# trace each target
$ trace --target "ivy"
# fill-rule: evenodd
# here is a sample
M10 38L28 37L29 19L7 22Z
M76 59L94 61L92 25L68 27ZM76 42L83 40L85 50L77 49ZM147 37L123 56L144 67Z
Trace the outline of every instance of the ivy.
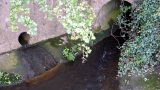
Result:
M30 15L30 8L27 8L26 6L31 3L32 0L10 0L10 22L11 20L10 25L10 29L15 32L16 31L18 31L19 30L18 25L19 22L21 24L28 28L28 33L31 35L36 35L37 33L37 26L38 26L36 22L31 19L29 15ZM54 19L53 18L53 15L52 14L53 10L49 4L48 6L47 2L46 4L47 0L34 0L35 4L36 2L40 7L40 11L42 11L45 15L45 17L43 18L50 20Z
M128 73L130 75L136 74L137 75L143 75L154 70L154 66L158 64L159 62L160 61L155 59L155 54L159 51L160 45L160 17L159 12L160 14L159 7L160 3L159 0L144 0L143 3L139 4L136 8L131 15L133 19L133 20L130 24L131 29L131 33L129 33L130 37L130 40L129 40L122 46L120 62L119 63L119 75L122 76L127 74Z
M20 19L19 17L18 22L22 24L26 27L28 27L29 30L28 31L29 34L32 35L36 35L37 33L37 25L32 19L31 20L29 16L20 16Z
M63 51L63 55L66 56L64 57L68 59L66 60L73 61L74 61L75 57L75 54L72 50L71 52L69 48L65 48Z
M53 8L51 7L52 6L47 4L47 0L35 0L35 1L40 7L40 11L42 11L45 15L45 17L44 18L49 20L53 20L54 16L53 18Z
M82 0L81 2L78 2L78 0L63 0L63 3L62 0L59 0L56 7L54 9L55 17L56 15L58 19L66 30L67 34L69 35L69 39L75 41L79 41L79 43L75 46L78 48L71 48L70 47L71 51L78 52L82 52L83 56L82 58L84 62L85 61L91 51L89 45L94 39L95 41L95 37L92 31L91 30L91 26L93 21L95 17L94 13L93 13L91 8L86 1ZM73 47L75 47L74 44Z
M17 74L10 73L4 72L0 72L0 85L9 85L17 82L21 80L21 76Z
M27 8L24 8L24 5L29 3L29 0L10 0L10 22L11 20L10 25L11 23L10 27L12 31L18 31L18 27L17 22L19 16L17 15L20 13L29 14L30 12L31 11Z

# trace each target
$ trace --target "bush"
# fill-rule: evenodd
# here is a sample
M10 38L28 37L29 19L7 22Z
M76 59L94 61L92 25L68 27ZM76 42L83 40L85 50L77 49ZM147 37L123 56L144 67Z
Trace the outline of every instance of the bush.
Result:
M17 82L21 80L21 76L17 74L10 73L4 72L0 72L0 85L9 85Z
M66 47L63 52L63 55L70 61L74 61L75 57L77 53L82 53L83 55L82 59L83 59L84 62L90 53L91 53L90 44L94 39L95 41L95 37L92 31L91 30L91 26L93 21L95 17L94 12L93 14L92 9L89 5L87 1L83 0L80 1L76 0L60 0L57 2L57 6L54 9L54 11L55 15L60 22L66 30L67 34L68 34L68 38L69 38L72 44L72 46L70 47ZM73 44L72 42L77 42ZM72 59L71 57L72 55Z
M127 42L123 44L121 51L121 55L119 65L119 76L122 76L127 74L128 73L130 75L136 74L137 75L143 75L147 73L149 71L153 71L154 66L158 64L159 62L159 61L155 59L155 53L159 51L160 43L160 9L159 4L160 6L160 1L158 0L143 0L143 2L139 4L138 5L132 13L131 15L133 20L132 19L131 23L127 24L128 25L131 27L131 31L129 31L130 38ZM120 18L119 21L121 20Z
M53 11L51 7L51 5L48 5L46 0L33 0L35 1L29 0L10 0L10 13L9 11L10 15L10 29L13 31L18 31L19 29L18 25L19 23L23 25L28 28L28 33L31 35L36 35L37 33L37 26L38 26L36 22L30 18L30 8L27 7L27 5L31 3L35 3L39 5L41 7L39 8L45 15L45 17L43 18L50 20L54 19L53 18Z

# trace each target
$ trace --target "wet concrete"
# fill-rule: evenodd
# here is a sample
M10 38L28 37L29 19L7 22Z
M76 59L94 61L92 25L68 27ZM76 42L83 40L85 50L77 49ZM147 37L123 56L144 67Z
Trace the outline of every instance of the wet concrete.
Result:
M115 39L114 37L110 36L110 37L104 39L92 47L93 51L87 60L88 60L86 63L82 63L81 56L78 56L74 62L65 63L56 65L57 66L53 68L46 71L38 76L32 78L26 81L25 82L15 86L1 87L0 86L0 90L160 90L159 84L160 82L159 77L160 79L159 73L148 75L144 78L145 77L137 77L133 76L129 77L128 76L124 77L121 78L117 77L118 67L118 63L120 54L120 50L118 49L119 45L122 45L125 40L126 39L118 37ZM34 61L33 57L35 57L34 54L28 54L32 57L26 57L30 63L33 61L37 67L37 65L42 66L40 65L45 62L41 61L43 63L36 64L37 61ZM42 48L43 52L39 52L36 54L39 54L42 59L44 55L42 54L45 50L44 51ZM37 47L32 47L33 50L35 50L35 54L37 52L35 49L37 48L41 50L42 49L40 47L36 46ZM43 48L46 47L47 49L49 43L49 41L47 45L46 41L43 47ZM28 52L26 49L25 53L22 52L18 55L24 55ZM54 52L51 47L49 47L50 51L48 52ZM47 58L49 61L55 58ZM33 71L37 69L32 68ZM36 56L36 60L39 60ZM121 42L118 43L117 40ZM118 35L117 33L116 36ZM51 56L46 56L49 57Z
M64 68L54 77L46 81L41 83L34 86L23 87L24 90L26 89L27 90L118 90L118 87L119 83L116 77L117 73L118 58L119 54L117 53L118 49L117 51L112 51L113 48L116 48L116 41L113 39L115 38L109 38L104 40L94 47L93 51L89 58L87 62L83 64L81 62L81 58L79 57L78 56L76 62L72 63L69 63L65 64ZM108 53L114 53L104 56L105 61L106 62L102 61L102 56L104 52L103 50L104 50ZM110 45L106 43L110 43L108 42L112 43ZM107 42L105 43L104 43L105 41Z
M102 57L104 48L108 53L116 52L108 49L112 48L116 48L114 44L115 43L116 45L116 42L111 40L113 40L113 38L108 38L108 40L106 39L102 42L97 45L94 49L92 53L88 59L88 61L84 64L81 63L81 60L78 56L77 61L71 64L66 64L66 67L55 77L40 85L28 88L31 90L45 90L43 89L50 90L54 90L52 89L61 90L99 90L103 89L107 90L117 90L118 87L118 81L116 79L117 69L118 57L115 53L114 55L116 56L112 57L110 56L113 55L113 54L105 56L106 62L104 63L101 62ZM106 40L111 43L112 41L113 43L109 45L103 42ZM109 60L107 57L110 57ZM108 59L108 61L106 60Z
M119 49L117 49L118 44L116 40L112 37L107 37L109 38L106 38L93 47L93 51L89 57L87 62L83 64L81 58L81 56L78 56L75 61L76 62L65 63L61 69L59 69L59 72L55 74L55 73L48 72L48 75L54 75L53 77L49 78L46 80L42 81L40 80L46 78L46 76L42 77L35 81L33 80L28 83L26 83L26 82L19 86L15 87L7 87L3 89L6 90L118 90L119 88L119 81L117 77L118 63L119 56L120 52ZM31 84L35 82L37 82L38 83L34 84ZM40 83L37 81L41 81Z
M18 73L18 74L22 75L22 80L26 80L31 78L32 77L40 74L44 72L52 67L54 67L57 63L54 57L54 56L49 53L43 48L39 46L35 46L37 47L31 47L26 49L24 48L25 49L22 48L16 51L13 51L9 53L2 55L1 54L0 61L0 70L2 71L14 73Z
M18 39L19 35L23 32L27 32L29 30L24 25L20 24L17 21L17 25L19 30L17 31L15 31L11 30L10 25L9 9L10 7L10 0L0 0L0 33L1 37L0 42L0 54L6 52L16 49L21 47L21 45L18 41ZM62 35L66 33L63 27L58 21L55 17L52 21L51 19L51 21L44 18L45 14L46 13L42 13L39 9L39 6L33 3L30 3L29 8L31 11L30 15L31 19L35 21L36 22L38 26L37 25L38 32L37 30L37 35L31 36L30 43L30 44L34 44L41 41L51 38L56 37ZM55 0L47 0L50 2L54 3L57 1ZM55 4L51 5L54 7Z
M1 47L0 53L2 53L10 51L17 48L21 47L21 46L18 41L18 37L22 32L26 32L28 31L27 28L20 24L18 24L19 30L16 32L12 32L12 30L10 30L9 10L10 5L9 0L0 0L0 33L1 37L0 42L0 49ZM36 36L32 36L30 40L30 44L34 44L38 42L62 35L66 33L63 27L55 17L52 21L50 21L44 18L45 14L46 13L42 13L39 9L39 6L34 3L31 3L28 5L31 10L31 14L30 15L31 19L35 21L38 25L37 27L38 31ZM96 15L97 16L99 12L103 5L110 1L111 0L86 0L89 1L91 6L93 9L93 11ZM56 1L58 0L47 0L49 4L51 4L52 7L55 7L56 5ZM125 0L132 3L135 0Z

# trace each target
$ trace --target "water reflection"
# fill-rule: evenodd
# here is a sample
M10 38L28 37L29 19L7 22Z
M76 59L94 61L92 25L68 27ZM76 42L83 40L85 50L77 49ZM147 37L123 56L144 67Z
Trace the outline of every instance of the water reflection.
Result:
M48 52L47 50L42 47L38 45L35 46L34 46L27 48L23 48L17 51L17 55L20 61L21 60L25 62L25 64L23 65L25 68L29 68L28 72L27 73L25 74L28 74L23 77L25 80L29 79L34 76L39 75L51 68L55 66L57 63L53 55ZM22 71L21 69L20 71Z
M81 62L81 56L78 56L75 61L75 62L70 63L66 63L59 67L62 67L57 72L54 70L43 73L43 75L34 78L39 78L37 79L33 79L26 83L26 82L19 86L5 88L5 90L17 90L15 89L24 90L118 90L119 88L119 81L117 78L118 63L119 55L119 51L117 48L118 43L117 42L113 37L108 37L103 40L97 44L93 47L93 51L89 57L87 62L83 64ZM26 49L22 49L17 51L17 55L20 60L25 61L24 65L27 70L28 67L28 73L27 71L28 76L36 75L47 70L51 67L55 65L56 61L55 62L55 58L57 58L55 54L60 52L61 51L56 51L55 47L53 47L54 44L48 41L44 42L46 43L41 43L35 46ZM48 80L44 78L48 77L49 77ZM25 78L31 78L26 76ZM31 84L35 82L37 83L35 84Z
M119 88L119 82L117 78L118 61L119 53L118 55L118 50L116 51L112 50L112 48L116 48L117 42L111 37L105 39L93 47L93 51L91 55L89 57L87 62L83 64L81 62L81 57L79 56L75 62L70 63L66 63L63 68L59 71L56 76L48 80L33 86L25 86L21 89L34 90L118 90ZM103 63L101 63L101 61L104 51L105 51L108 53L114 53L112 54L106 54L104 59L109 59L106 57L110 57L110 58L107 62ZM99 65L100 66L105 69L99 69Z

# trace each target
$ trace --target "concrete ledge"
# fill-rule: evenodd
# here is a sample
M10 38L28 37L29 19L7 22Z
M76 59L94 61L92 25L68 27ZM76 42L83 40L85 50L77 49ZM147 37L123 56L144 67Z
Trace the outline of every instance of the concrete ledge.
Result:
M9 0L1 0L0 3L0 34L1 37L0 42L0 53L8 52L8 51L19 48L21 46L18 41L18 39L19 35L23 32L27 32L27 28L21 25L17 25L19 26L19 31L17 32L12 32L9 28ZM43 13L39 11L38 6L34 5L30 5L31 9L31 13L30 15L33 20L38 24L38 32L36 36L32 36L30 42L30 44L33 44L47 39L52 38L65 34L65 31L62 26L55 17L54 20L50 21L44 19L44 15Z
M0 37L1 35L0 44L0 54L6 52L16 49L21 47L21 46L18 41L18 39L19 35L23 32L27 32L27 28L21 25L17 25L19 26L19 31L17 32L12 32L9 28L9 22L10 24L9 17L9 0L0 0ZM31 12L30 16L38 25L38 34L36 36L32 36L30 42L30 44L33 44L47 39L52 38L59 36L60 36L66 33L62 26L55 17L54 20L50 21L44 19L44 15L43 13L39 11L39 7L36 5L32 4L28 6L31 7ZM92 8L96 15L97 15L102 6L110 0L87 0L89 1ZM56 2L56 0L50 0L48 1L52 1ZM135 1L133 0L127 0L130 1Z

